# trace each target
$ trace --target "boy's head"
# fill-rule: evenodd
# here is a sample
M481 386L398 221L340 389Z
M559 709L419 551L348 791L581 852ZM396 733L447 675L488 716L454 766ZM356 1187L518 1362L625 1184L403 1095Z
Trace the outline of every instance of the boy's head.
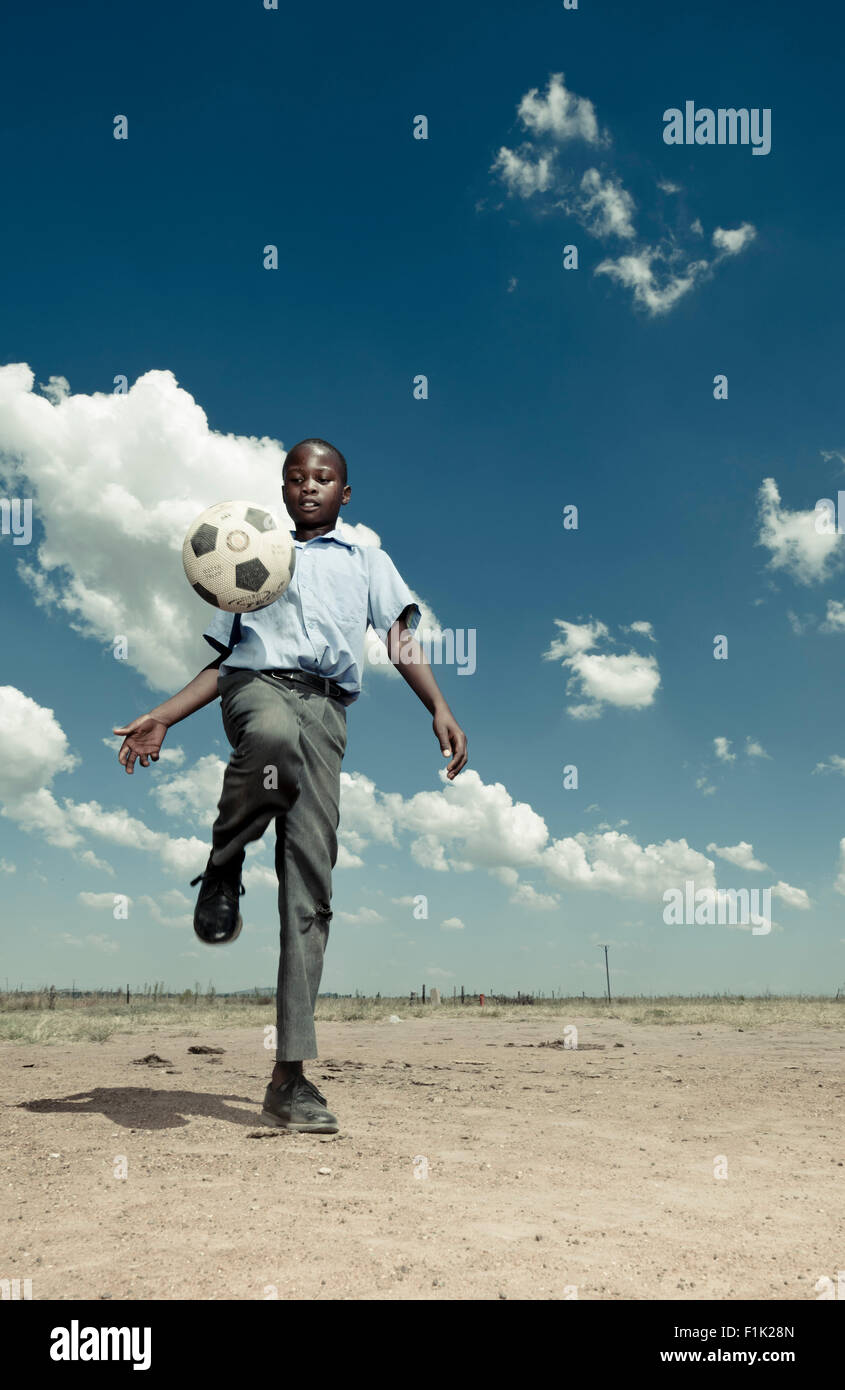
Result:
M287 510L295 524L296 530L316 535L332 530L336 524L340 508L349 501L351 490L347 482L347 470L345 458L334 446L322 439L311 438L298 442L287 454L284 462L282 491Z

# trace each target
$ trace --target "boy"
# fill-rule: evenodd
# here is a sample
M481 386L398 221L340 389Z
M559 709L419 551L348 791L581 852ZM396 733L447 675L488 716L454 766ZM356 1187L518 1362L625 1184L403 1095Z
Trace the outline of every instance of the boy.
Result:
M275 818L281 947L277 994L276 1063L261 1112L266 1123L293 1130L334 1134L339 1126L316 1087L303 1076L301 1060L317 1056L314 1015L331 915L331 873L336 860L340 770L346 744L346 708L359 696L365 633L368 623L385 636L389 657L430 713L451 781L467 763L466 739L445 700L413 632L421 613L385 551L348 542L337 529L338 512L350 499L345 458L327 441L307 438L288 452L283 469L283 499L294 526L296 561L292 582L278 601L252 614L216 613L203 636L221 654L174 697L114 733L126 736L117 756L128 774L157 760L167 729L220 695L224 728L232 747L212 834L212 850L201 881L194 917L194 931L207 944L224 944L240 933L241 871L246 843L259 838Z

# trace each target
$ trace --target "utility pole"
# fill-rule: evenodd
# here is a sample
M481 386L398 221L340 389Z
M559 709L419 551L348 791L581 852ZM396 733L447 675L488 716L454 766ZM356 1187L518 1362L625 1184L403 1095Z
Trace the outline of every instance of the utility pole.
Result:
M608 958L608 945L600 945L599 948L604 950L605 956L607 987L607 999L608 1003L611 1003L611 993Z

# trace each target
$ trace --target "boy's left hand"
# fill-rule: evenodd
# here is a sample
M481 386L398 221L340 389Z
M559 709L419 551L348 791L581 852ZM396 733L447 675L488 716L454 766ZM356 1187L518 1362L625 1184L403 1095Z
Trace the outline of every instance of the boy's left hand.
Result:
M453 755L446 770L448 779L452 780L460 772L467 762L467 741L466 736L450 711L447 709L436 714L433 721L433 728L444 756Z

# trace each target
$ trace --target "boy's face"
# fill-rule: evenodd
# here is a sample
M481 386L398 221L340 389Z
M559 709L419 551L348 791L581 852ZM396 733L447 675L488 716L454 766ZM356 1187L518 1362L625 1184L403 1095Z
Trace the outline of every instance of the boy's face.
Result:
M332 453L313 447L306 447L288 454L284 466L282 492L287 510L294 523L298 539L306 534L310 536L324 534L336 525L340 507L348 503L351 493L350 485L343 485L338 465Z

